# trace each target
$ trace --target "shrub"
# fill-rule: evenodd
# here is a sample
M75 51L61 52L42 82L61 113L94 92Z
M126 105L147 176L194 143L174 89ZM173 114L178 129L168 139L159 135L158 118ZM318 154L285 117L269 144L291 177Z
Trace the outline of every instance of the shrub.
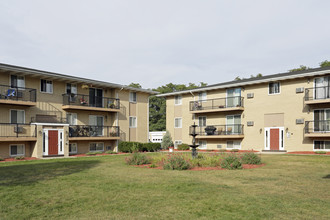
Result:
M4 158L0 157L0 161L4 161Z
M154 152L155 152L161 149L161 144L159 143L144 143L143 146L143 151Z
M119 143L118 150L121 152L130 153L140 151L144 150L143 149L143 144L138 142L129 142L123 141Z
M164 160L163 169L168 170L186 170L191 168L192 166L189 160L190 159L185 158L182 154L171 154Z
M91 151L85 154L88 155L94 155L101 154L104 152L98 151Z
M173 142L170 134L169 131L166 131L166 133L163 137L162 143L161 144L161 148L163 149L167 149L172 146L173 146Z
M238 149L232 149L231 152L238 152L240 150Z
M221 164L220 164L222 168L223 168L231 170L238 169L242 169L242 163L240 158L235 154L230 154L228 155L221 160Z
M226 152L226 149L221 149L218 151L222 152Z
M151 159L147 156L145 154L134 152L136 153L133 153L130 157L126 157L125 160L128 165L138 165L149 164L151 163Z
M107 154L119 154L117 152L110 150L108 151L104 152Z
M261 159L260 156L252 152L246 152L248 153L244 153L242 157L242 163L245 164L259 164L261 163Z
M193 166L202 167L215 167L220 166L220 154L198 154L197 158L193 159L192 162Z
M326 154L326 152L324 151L315 151L315 154Z
M179 145L178 146L178 150L189 150L190 148L191 147L187 144L181 144Z
M154 164L152 164L148 167L151 168L156 168L158 166Z
M15 159L18 160L24 160L26 158L23 156L16 156Z

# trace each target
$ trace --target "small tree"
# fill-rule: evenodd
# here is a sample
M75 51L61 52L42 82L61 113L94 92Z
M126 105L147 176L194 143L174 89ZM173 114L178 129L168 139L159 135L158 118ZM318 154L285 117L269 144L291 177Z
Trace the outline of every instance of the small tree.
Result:
M169 149L167 148L173 146L173 142L170 134L169 131L166 131L166 133L163 137L163 139L161 145L162 149Z
M320 67L325 67L330 66L330 61L326 60L320 63Z

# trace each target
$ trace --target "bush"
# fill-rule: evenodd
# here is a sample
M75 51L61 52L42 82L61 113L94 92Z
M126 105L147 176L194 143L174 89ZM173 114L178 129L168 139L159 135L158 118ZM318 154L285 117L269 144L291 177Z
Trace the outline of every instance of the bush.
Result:
M218 151L222 152L226 152L226 149L221 149Z
M193 166L202 167L215 167L220 166L220 161L221 155L219 154L198 154L197 158L193 159L192 162Z
M85 154L88 155L94 155L101 154L104 152L98 151L91 151Z
M161 148L167 150L165 149L169 149L168 148L173 146L173 142L170 134L169 131L166 131L166 133L163 137L162 143L161 144Z
M246 152L248 153L244 153L242 157L242 163L245 164L259 164L261 163L261 159L260 156L252 152Z
M138 165L149 164L151 163L151 159L147 156L145 154L134 152L136 153L133 153L130 157L126 157L125 160L128 165Z
M117 152L110 150L108 151L104 152L107 154L119 154Z
M159 143L144 143L143 146L143 151L154 152L155 152L161 149L161 144Z
M315 151L315 154L326 154L326 152L324 151Z
M181 150L190 150L190 146L187 144L182 144L178 145L178 148L176 149Z
M171 154L164 160L163 169L168 170L186 170L191 168L192 166L189 160L190 159L185 158L182 154Z
M138 142L129 142L123 141L119 143L118 149L120 152L129 153L140 151L143 151L143 144Z
M221 160L221 167L227 169L231 170L238 169L242 169L242 163L240 158L235 154L230 154L228 155Z
M0 161L4 161L4 158L0 157Z
M240 150L238 149L232 149L231 152L238 152Z
M18 160L24 160L26 158L23 156L16 156L15 159Z

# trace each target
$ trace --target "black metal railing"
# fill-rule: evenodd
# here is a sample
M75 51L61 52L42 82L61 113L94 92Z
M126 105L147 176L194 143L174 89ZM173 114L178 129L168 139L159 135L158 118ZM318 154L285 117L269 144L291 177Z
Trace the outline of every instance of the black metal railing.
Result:
M318 121L306 121L305 124L305 132L306 134L311 133L325 133L329 132L330 135L330 120L320 120Z
M36 131L37 128L36 125L24 124L16 124L4 123L0 123L0 137L18 137L16 138L25 137L36 137L37 132Z
M236 97L219 98L215 99L211 99L195 101L191 101L190 104L190 111L206 110L217 109L228 108L239 107L243 107L243 100L244 98L240 96L234 96Z
M63 104L66 105L74 105L90 107L108 108L113 109L120 109L120 100L115 98L97 97L94 96L90 97L89 95L77 94L63 94Z
M82 125L70 125L69 128L69 137L120 137L120 131L119 126L102 126Z
M195 131L197 135L203 136L220 135L242 135L243 133L243 125L241 124L230 124L226 125L213 125L201 126L197 126ZM193 128L191 125L189 132L191 135L193 132Z
M305 101L315 100L330 99L330 86L324 86L322 87L306 88L305 91Z
M13 87L5 85L0 85L0 100L6 100L19 101L23 101L36 102L36 89L21 87Z
M60 117L54 114L55 115L49 114L37 114L36 116L32 117L31 118L31 123L67 123L67 118Z

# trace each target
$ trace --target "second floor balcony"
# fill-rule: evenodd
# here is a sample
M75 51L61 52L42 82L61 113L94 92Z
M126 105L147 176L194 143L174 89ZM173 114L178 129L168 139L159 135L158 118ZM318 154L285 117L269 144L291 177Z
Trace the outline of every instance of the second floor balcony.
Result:
M5 85L0 85L0 104L9 104L13 105L30 106L35 106L36 104L36 89L27 88L23 87L13 87Z
M103 126L83 125L70 125L69 128L69 140L119 140L120 138L120 131L119 126Z
M92 96L80 94L63 94L63 104L62 109L66 110L68 109L85 110L98 111L115 112L119 112L120 110L120 100L115 98L111 98Z
M7 141L14 141L12 142L21 141L36 141L36 133L37 135L36 129L37 129L36 125L24 124L16 124L4 123L0 123L0 142Z
M306 138L307 137L314 137L318 138L323 137L330 137L330 120L318 120L313 121L306 121L305 123L305 127L304 129Z
M195 101L191 101L190 104L190 111L193 113L204 113L210 112L231 111L240 111L244 110L243 104L243 100L244 98L240 96L236 96L232 97L212 99L211 99Z
M197 126L195 130L195 134L197 134L196 138L199 139L233 139L244 138L243 128L243 124L228 124L226 125L213 125L201 126ZM193 128L191 125L190 130L190 134L193 134Z
M315 104L330 103L330 86L325 86L321 87L307 88L305 90L305 103L308 104Z

